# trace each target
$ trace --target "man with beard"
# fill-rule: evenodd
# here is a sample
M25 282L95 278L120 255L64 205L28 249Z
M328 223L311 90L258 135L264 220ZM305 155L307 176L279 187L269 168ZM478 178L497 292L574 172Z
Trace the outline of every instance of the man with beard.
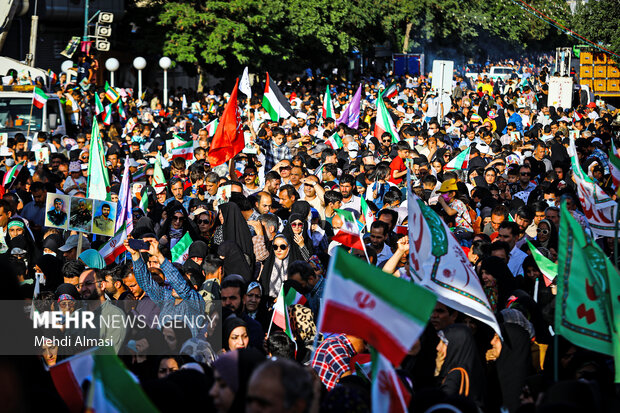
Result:
M133 263L126 263L117 270L124 284L132 296L126 298L131 308L129 314L143 317L147 325L151 326L154 320L160 313L160 309L156 303L152 301L150 297L145 293L136 280L133 270Z
M318 320L320 304L322 298L324 286L324 279L322 275L317 275L310 264L304 261L298 260L289 265L288 270L288 280L296 281L302 287L300 293L304 294L306 298L315 320Z
M111 208L109 204L103 204L101 208L101 215L97 216L93 219L93 226L99 233L109 234L113 233L114 221L109 217Z
M78 201L78 206L77 210L72 215L70 219L71 227L76 228L87 229L92 216L91 212L88 208L85 200L82 199Z
M222 306L229 309L246 323L249 340L249 345L258 349L263 349L262 345L264 338L264 332L260 323L244 312L243 303L244 303L245 283L242 277L236 274L231 274L224 278L221 285L221 294Z

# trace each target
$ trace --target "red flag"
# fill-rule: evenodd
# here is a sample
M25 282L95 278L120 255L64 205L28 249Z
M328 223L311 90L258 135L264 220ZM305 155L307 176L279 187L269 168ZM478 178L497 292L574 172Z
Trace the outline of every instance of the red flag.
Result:
M245 143L241 120L241 113L239 110L237 102L237 93L239 80L237 79L235 86L228 102L212 140L208 156L208 160L211 166L217 166L226 162L232 158L244 149Z

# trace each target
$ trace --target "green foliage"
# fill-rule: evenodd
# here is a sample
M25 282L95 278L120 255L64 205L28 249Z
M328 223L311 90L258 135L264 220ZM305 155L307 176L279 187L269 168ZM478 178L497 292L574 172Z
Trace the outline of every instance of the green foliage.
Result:
M589 2L584 5L578 5L572 20L572 25L571 29L588 39L596 43L599 43L613 52L620 55L620 5L617 0L599 0ZM583 43L583 41L576 39L576 42Z

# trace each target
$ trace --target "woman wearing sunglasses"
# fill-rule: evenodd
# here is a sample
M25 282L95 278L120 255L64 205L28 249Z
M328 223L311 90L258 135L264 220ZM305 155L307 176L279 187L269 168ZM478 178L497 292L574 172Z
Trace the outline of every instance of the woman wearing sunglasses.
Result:
M269 296L266 303L269 308L275 300L287 276L288 266L293 261L289 259L290 244L286 236L282 234L278 234L274 238L271 244L273 253L266 259L260 275L260 281L264 295Z
M283 233L287 238L291 246L290 254L293 262L294 261L300 260L307 261L313 253L312 246L312 241L309 234L308 227L308 223L307 219L304 215L296 213L292 213L287 224L284 228Z

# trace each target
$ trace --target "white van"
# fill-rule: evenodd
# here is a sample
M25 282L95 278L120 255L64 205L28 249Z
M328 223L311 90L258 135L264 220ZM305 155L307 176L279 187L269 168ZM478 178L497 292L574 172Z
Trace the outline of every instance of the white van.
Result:
M26 136L30 123L30 138L37 132L46 132L51 135L58 134L66 135L66 121L64 111L62 107L61 102L57 95L47 93L48 99L43 109L39 109L32 105L33 95L33 86L0 86L0 133L8 133L9 138L18 133L22 133Z

